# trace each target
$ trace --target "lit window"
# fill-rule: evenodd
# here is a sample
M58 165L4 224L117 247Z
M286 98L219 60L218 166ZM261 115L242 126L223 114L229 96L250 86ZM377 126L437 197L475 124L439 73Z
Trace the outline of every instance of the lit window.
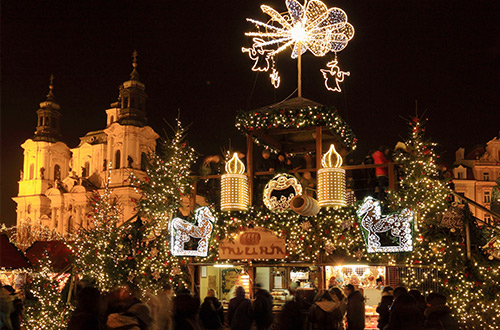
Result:
M485 191L484 194L484 203L490 203L491 199L490 198L490 193L489 191Z

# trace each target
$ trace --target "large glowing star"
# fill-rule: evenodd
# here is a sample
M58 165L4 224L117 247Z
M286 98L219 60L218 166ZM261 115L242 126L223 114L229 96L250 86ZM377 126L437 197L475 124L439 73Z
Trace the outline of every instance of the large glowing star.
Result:
M412 251L412 232L413 212L408 209L404 209L400 212L396 214L386 215L381 214L380 202L371 197L367 197L357 211L358 217L361 221L362 230L367 247L367 252L371 253L376 252L407 252ZM393 237L400 241L396 246L389 237L390 244L383 246L381 240L379 233L385 233L389 232Z
M171 253L175 256L207 256L209 239L213 229L213 224L215 220L208 207L202 207L196 210L195 215L197 226L185 220L178 218L174 218L171 223ZM185 248L185 243L189 242L192 238L199 239L196 250L190 250Z
M274 61L274 56L289 48L292 49L291 56L294 60L308 51L320 58L331 52L337 53L345 48L354 35L354 28L347 20L347 15L342 9L334 7L329 9L323 2L316 0L305 0L304 5L296 0L285 0L287 12L281 13L266 5L261 6L262 11L271 17L268 21L264 22L248 18L247 20L257 26L257 32L245 32L246 36L252 37L253 44L252 48L243 48L242 52L248 52L250 58L255 61L252 71L267 71L269 67L269 60ZM272 82L276 86L275 81Z

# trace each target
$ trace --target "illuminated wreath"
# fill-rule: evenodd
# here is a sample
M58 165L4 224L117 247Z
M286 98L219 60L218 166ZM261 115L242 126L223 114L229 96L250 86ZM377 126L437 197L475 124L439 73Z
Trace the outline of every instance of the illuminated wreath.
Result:
M272 178L266 185L264 190L263 199L265 206L269 209L274 212L279 211L284 211L290 208L290 202L293 197L297 196L302 194L302 187L297 178L289 174L281 173Z

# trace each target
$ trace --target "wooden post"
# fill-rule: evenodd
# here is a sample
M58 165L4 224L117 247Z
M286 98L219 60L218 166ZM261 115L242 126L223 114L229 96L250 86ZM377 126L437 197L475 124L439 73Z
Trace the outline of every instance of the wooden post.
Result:
M254 183L253 177L254 173L253 168L253 134L248 132L247 137L247 172L249 183L248 187L249 189L249 205L252 206L253 190L253 181Z
M301 98L302 96L302 92L301 73L301 43L299 40L298 45L298 83L298 97Z
M192 209L194 209L196 207L196 203L197 187L197 183L198 179L196 176L194 179L193 186L193 190L192 190L190 198L191 202L190 204Z
M251 261L249 261L248 264L248 269L247 269L249 277L249 298L252 299L254 298L254 290L255 282L254 284L255 278L255 266L254 268Z
M470 232L470 228L469 224L468 217L465 217L465 235L466 247L466 251L467 259L471 260L471 251Z
M389 183L388 181L389 189L393 192L396 188L395 172L394 167L394 163L390 162L392 163L388 163L388 169Z
M321 168L322 148L322 127L320 126L316 126L316 171L317 171Z

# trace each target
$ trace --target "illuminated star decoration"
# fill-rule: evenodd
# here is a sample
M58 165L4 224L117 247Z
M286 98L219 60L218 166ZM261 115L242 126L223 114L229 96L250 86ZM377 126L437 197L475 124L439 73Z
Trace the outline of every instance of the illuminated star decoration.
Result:
M341 87L340 89L339 83L344 81L344 76L349 76L350 72L341 71L337 64L339 62L335 59L327 64L327 67L331 68L329 70L323 69L319 69L322 73L325 80L325 87L329 90L334 91L341 92Z
M286 0L287 12L281 14L272 8L266 5L261 6L262 11L271 17L267 23L248 18L246 20L256 25L258 32L245 32L246 36L253 37L253 44L252 49L242 48L242 52L248 52L251 59L257 62L255 52L261 51L260 56L266 55L266 61L288 48L292 49L291 57L295 59L309 50L314 56L321 57L330 52L338 53L345 48L354 35L354 28L347 20L347 15L342 9L334 7L329 9L323 2L316 0L305 0L304 6L296 0ZM252 71L263 71L263 67L254 65Z

